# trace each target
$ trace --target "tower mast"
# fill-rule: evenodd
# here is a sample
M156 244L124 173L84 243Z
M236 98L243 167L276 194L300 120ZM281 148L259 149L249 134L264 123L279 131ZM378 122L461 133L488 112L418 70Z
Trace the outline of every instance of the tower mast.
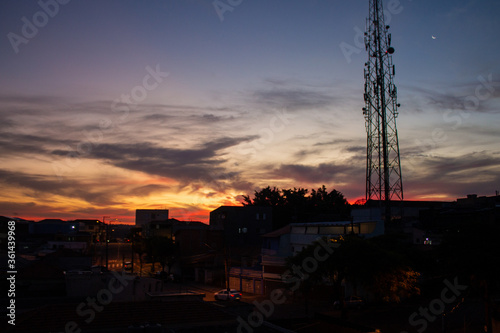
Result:
M369 0L369 16L366 23L365 42L365 47L368 54L368 60L365 64L364 75L365 80L364 91L365 106L363 112L367 134L366 196L366 200L377 200L384 208L385 220L389 221L391 217L391 200L403 201L403 194L398 137L396 125L396 119L398 115L397 90L392 78L395 74L395 67L392 62L392 56L394 49L391 45L391 36L388 32L389 26L385 26L382 0Z

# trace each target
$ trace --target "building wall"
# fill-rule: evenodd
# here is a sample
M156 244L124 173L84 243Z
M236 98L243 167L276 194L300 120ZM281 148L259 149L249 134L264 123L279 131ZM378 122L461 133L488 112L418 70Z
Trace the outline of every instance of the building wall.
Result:
M264 282L262 276L262 272L257 270L243 269L235 267L231 268L229 281L229 285L231 289L235 289L244 292L256 294L264 294Z
M353 222L349 221L339 222L300 223L295 223L291 224L290 243L294 254L298 253L304 248L311 244L319 238L324 237L336 237L354 232L356 234L366 237L372 237L384 234L384 221L380 220L376 221L363 221Z
M138 226L142 226L151 222L160 221L164 221L168 220L169 216L169 210L163 209L137 209L136 212L136 218L135 225Z
M233 248L246 247L261 246L261 235L272 231L272 207L244 206L221 206L210 213L210 226L214 229L220 229L224 230L226 244Z

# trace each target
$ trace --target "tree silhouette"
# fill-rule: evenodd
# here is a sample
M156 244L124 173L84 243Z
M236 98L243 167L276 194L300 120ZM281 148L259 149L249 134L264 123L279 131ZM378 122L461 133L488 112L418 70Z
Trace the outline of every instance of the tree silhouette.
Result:
M307 278L303 278L298 289L305 295L309 295L316 286L333 285L333 298L344 300L342 280L348 281L353 287L355 295L359 292L359 286L372 293L376 300L391 302L399 302L404 298L421 293L417 285L418 273L412 269L405 256L393 251L386 245L384 240L376 239L364 239L356 235L348 235L335 239L323 238L322 242L334 242L336 248L326 259L318 263L317 268L307 274ZM292 272L294 267L303 267L303 263L314 258L321 244L317 241L303 249L303 250L287 260L287 265Z
M496 218L483 216L479 213L476 214L456 223L444 235L442 244L438 248L436 252L437 257L440 264L441 273L447 275L451 278L458 277L461 282L471 287L468 292L479 294L483 299L485 309L486 321L488 328L488 332L491 332L490 313L490 309L493 305L492 298L500 292L500 265L498 265L498 255L500 252L500 242L498 242L498 235L500 232L500 220L497 214Z
M165 267L168 267L168 273L170 273L171 268L175 262L177 251L177 247L175 243L172 238L168 237L157 236L151 238L146 241L146 249L148 256L152 262L152 271L154 271L154 267L156 262L160 263L163 272L165 271Z
M291 222L308 222L329 221L348 220L350 215L350 206L343 194L335 190L329 192L324 185L317 190L313 189L309 195L309 190L303 188L283 189L267 187L255 192L253 199L246 195L243 196L245 206L264 206L273 207L274 228L279 228Z

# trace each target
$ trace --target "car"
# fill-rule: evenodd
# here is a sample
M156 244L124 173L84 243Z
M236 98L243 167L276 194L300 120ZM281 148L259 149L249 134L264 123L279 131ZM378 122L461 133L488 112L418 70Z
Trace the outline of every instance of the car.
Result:
M214 296L215 300L235 300L239 301L241 299L242 295L240 292L234 289L230 289L228 293L228 291L226 288L215 293Z
M344 306L347 308L352 308L361 309L365 305L363 300L360 297L356 296L349 296L351 297L346 297L344 301ZM334 306L336 309L340 309L342 305L340 300L338 300L334 302Z
M126 261L128 262L124 262L123 267L125 271L132 271L133 266L131 261Z

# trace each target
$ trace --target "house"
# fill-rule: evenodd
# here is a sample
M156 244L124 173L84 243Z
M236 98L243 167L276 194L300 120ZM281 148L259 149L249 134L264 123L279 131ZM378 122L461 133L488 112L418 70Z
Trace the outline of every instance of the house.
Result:
M293 253L290 241L291 231L291 225L287 225L287 226L263 235L263 245L261 250L262 258L262 276L264 283L264 289L266 293L278 288L283 287L282 274L287 270L286 265L286 258L292 256Z
M136 212L135 225L139 227L152 222L159 221L164 221L169 219L169 210L165 209L137 209Z
M260 254L261 242L261 236L271 231L273 226L272 221L272 207L246 206L221 206L210 213L210 227L215 230L224 230L224 242L231 255L239 256L239 260L248 260L250 266L252 261L257 259Z
M177 273L185 278L208 284L217 283L222 283L224 276L224 266L223 235L221 230L212 230L207 224L200 222L183 222L183 224L174 226L174 235L179 255L177 260L177 264L174 268L174 273Z
M287 271L286 262L286 258L293 256L300 252L306 247L312 244L319 239L324 237L329 238L334 238L353 233L365 237L373 237L384 234L384 222L380 220L376 221L356 221L321 222L301 223L293 223L287 226L264 235L263 236L263 245L261 250L262 256L262 275L265 293L268 293L277 288L286 287L282 280L282 274Z
M78 223L78 228L80 233L84 233L89 235L89 245L98 243L104 241L106 236L106 224L105 224L99 220L91 219L78 219L69 222Z
M292 223L290 233L290 244L293 256L318 239L323 237L334 238L353 233L368 238L378 236L384 234L384 221L379 220L367 221L349 221L327 222L305 223Z

